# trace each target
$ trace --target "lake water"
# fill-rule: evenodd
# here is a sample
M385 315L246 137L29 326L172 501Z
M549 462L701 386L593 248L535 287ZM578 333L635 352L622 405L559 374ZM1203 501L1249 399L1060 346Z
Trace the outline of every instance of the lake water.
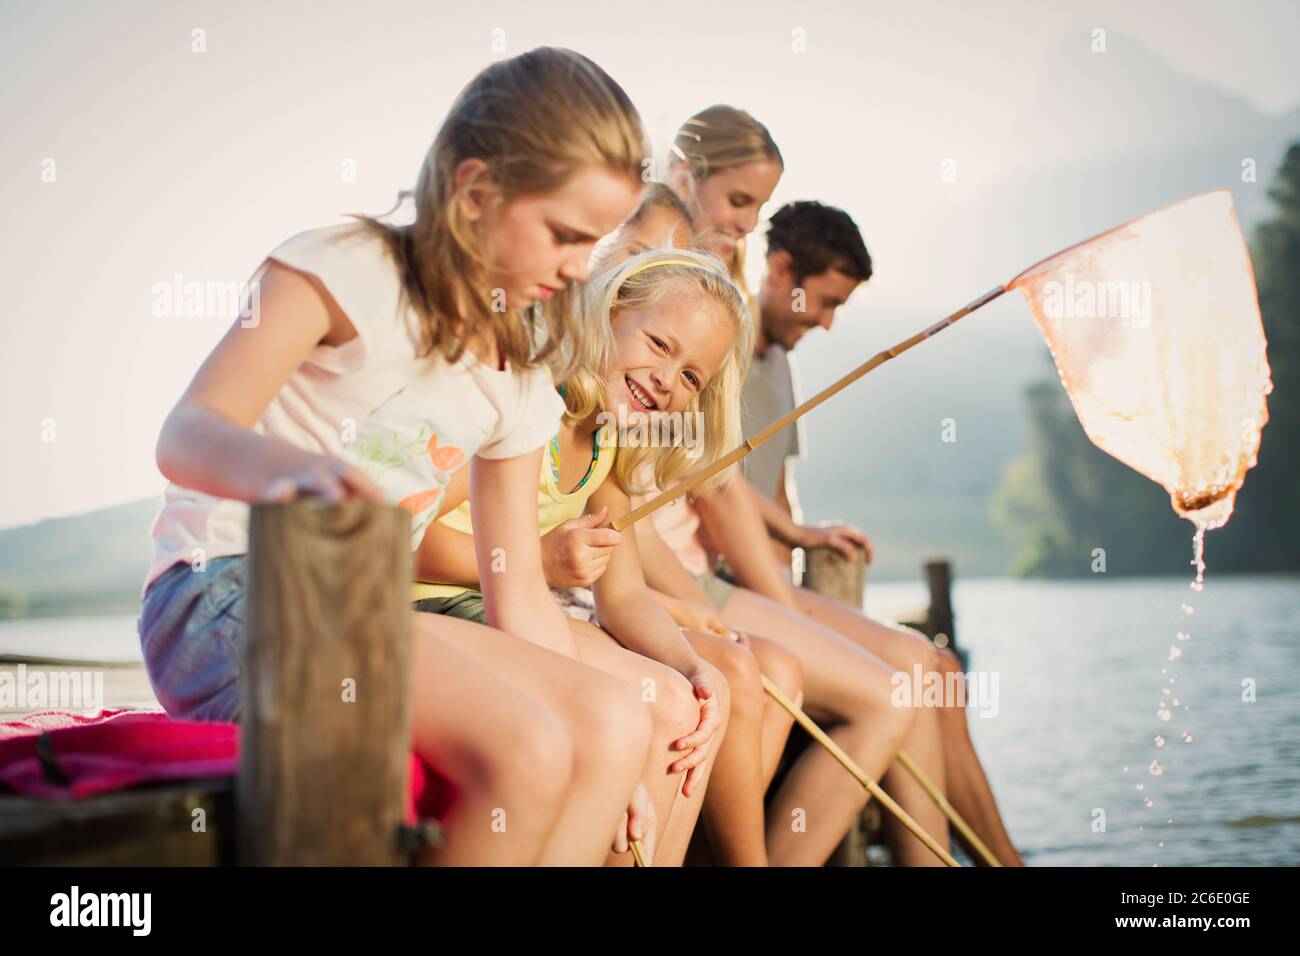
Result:
M973 737L1014 840L1030 865L1300 865L1300 578L1215 578L1211 566L1203 593L1194 594L1182 578L1040 582L959 579L954 591L958 643L970 652L969 669L998 673L999 709L995 718L969 714ZM923 589L883 584L868 587L868 612L887 615L924 606ZM1106 832L1093 832L1094 811L1105 811ZM1253 681L1255 702L1243 701L1243 681ZM1172 714L1167 722L1157 716L1163 699ZM1159 777L1149 772L1153 760L1164 767ZM1171 645L1183 653L1169 662Z
M958 580L954 593L958 642L970 654L969 667L998 675L997 716L984 718L971 708L971 731L1014 839L1030 865L1300 865L1300 578L1216 578L1211 567L1204 592L1194 594L1183 579L1096 580L1042 583L1005 580ZM0 652L114 661L139 659L134 616L0 622ZM926 598L920 585L870 584L866 595L869 612L892 617L922 607ZM1097 810L1105 812L1105 832L1093 830ZM1171 713L1168 722L1157 716L1163 700ZM1253 687L1254 701L1243 700L1244 682ZM1153 760L1163 765L1162 775L1149 773ZM1168 661L1171 646L1183 653Z

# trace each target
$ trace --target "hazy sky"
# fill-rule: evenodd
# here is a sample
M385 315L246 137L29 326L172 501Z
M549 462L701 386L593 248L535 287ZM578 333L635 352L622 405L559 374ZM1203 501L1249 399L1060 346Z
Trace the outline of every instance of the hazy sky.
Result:
M243 282L270 248L289 235L353 211L382 212L400 188L408 187L452 97L475 72L493 60L544 44L566 45L591 56L628 89L660 148L687 115L715 101L745 107L770 127L785 156L788 169L768 211L790 198L819 198L847 208L864 226L876 261L889 263L857 308L914 302L930 288L926 262L897 254L943 218L937 183L943 157L963 156L958 197L1039 159L1032 144L1008 151L1001 136L1055 55L1104 27L1112 44L1139 41L1178 70L1240 96L1259 111L1281 113L1300 103L1300 72L1293 68L1300 8L1295 2L1123 2L659 3L644 5L480 1L457 5L414 2L13 3L0 3L0 202L6 225L0 244L6 282L0 337L0 426L12 461L0 483L0 527L100 507L161 491L152 453L161 421L227 323L227 319L153 317L153 287L179 273L187 280ZM796 29L807 39L804 52L792 50ZM497 30L507 52L491 49Z

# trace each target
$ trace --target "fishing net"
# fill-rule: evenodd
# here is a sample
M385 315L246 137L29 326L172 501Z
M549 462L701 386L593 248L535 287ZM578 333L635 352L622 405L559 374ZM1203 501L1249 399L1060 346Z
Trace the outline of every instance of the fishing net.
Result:
M1204 530L1225 524L1248 469L1255 465L1271 382L1252 266L1230 193L1225 189L1187 199L1076 245L1026 270L1006 287L1022 291L1047 342L1072 405L1089 439L1107 453L1162 485L1169 492L1174 510Z

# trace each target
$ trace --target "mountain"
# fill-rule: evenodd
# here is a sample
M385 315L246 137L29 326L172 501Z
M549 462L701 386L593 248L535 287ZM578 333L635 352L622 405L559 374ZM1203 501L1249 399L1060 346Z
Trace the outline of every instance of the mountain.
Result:
M77 515L47 519L31 525L0 530L0 617L135 610L150 558L150 527L163 502L159 496Z

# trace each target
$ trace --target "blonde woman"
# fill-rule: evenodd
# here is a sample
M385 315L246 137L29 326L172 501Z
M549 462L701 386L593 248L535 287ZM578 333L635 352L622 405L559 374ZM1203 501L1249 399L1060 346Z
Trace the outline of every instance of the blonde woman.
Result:
M679 128L670 147L666 184L685 202L701 245L727 262L732 278L749 297L744 275L746 239L757 226L762 205L770 199L784 171L783 156L767 128L744 110L725 105L713 105L687 119Z

